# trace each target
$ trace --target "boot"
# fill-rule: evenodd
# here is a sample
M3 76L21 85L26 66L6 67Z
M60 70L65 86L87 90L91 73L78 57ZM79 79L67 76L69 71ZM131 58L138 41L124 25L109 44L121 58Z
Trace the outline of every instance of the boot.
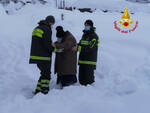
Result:
M41 92L41 80L39 79L34 93L35 95L40 92Z
M49 90L50 79L42 79L41 82L41 93L46 94L48 94Z

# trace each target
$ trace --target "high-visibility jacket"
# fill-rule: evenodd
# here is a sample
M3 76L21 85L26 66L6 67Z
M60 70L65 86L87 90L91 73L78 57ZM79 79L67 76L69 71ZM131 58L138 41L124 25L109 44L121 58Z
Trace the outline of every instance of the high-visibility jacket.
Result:
M95 69L96 67L97 60L98 46L99 42L99 38L96 33L95 34L94 27L93 29L89 31L85 31L85 30L83 31L84 33L81 40L80 41L78 45L78 51L80 52L79 57L79 59L78 64L81 65L92 65Z
M31 46L30 59L29 63L36 63L51 62L51 58L53 49L54 49L51 45L52 41L51 39L52 33L51 26L45 21L43 20L38 23L40 25L38 26L33 30L32 35L32 41Z

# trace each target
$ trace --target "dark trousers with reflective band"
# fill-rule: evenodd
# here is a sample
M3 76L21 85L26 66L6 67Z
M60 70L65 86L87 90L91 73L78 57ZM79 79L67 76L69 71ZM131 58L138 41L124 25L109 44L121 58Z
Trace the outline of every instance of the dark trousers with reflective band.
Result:
M85 85L86 87L86 85L94 83L95 82L94 78L95 80L94 73L95 67L91 65L81 64L79 67L79 81L81 85Z
M75 84L77 82L77 78L76 75L57 75L57 84L61 84L63 88L64 87L69 86Z
M51 77L51 63L47 62L48 63L44 62L46 63L38 63L37 66L39 68L41 76L43 79L50 79Z
M41 92L47 94L49 90L49 82L50 84L51 75L50 75L51 73L50 69L51 71L51 63L47 62L49 63L38 63L37 66L39 68L41 76L40 77L38 81L36 89L36 93Z

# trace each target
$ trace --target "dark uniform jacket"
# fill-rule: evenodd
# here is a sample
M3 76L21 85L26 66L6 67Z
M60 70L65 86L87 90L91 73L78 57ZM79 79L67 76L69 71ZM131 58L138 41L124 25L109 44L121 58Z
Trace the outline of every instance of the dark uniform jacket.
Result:
M72 51L72 48L77 44L76 41L76 40L72 34L68 31L66 31L62 41L61 43L56 42L56 48L59 49L63 49L63 51L59 53L59 52L56 53L55 66L55 73L57 73L59 75L76 75L77 69L76 71L77 66L76 68L77 62L77 52Z
M30 59L29 63L36 63L51 62L51 59L53 48L51 45L52 41L51 39L52 33L51 26L44 20L40 21L38 24L40 25L34 29L32 33L32 41L31 46Z
M90 65L94 67L96 70L97 57L98 49L99 39L97 35L94 30L94 28L93 28L89 31L85 31L84 29L83 33L84 33L81 40L80 41L78 45L78 51L80 52L79 57L79 59L78 64L81 65Z

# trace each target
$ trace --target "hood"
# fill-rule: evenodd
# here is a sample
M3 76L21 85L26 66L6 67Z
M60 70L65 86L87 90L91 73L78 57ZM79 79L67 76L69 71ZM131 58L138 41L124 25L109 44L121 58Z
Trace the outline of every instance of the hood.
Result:
M41 21L37 23L40 25L45 25L50 26L47 21L43 20L41 20Z

